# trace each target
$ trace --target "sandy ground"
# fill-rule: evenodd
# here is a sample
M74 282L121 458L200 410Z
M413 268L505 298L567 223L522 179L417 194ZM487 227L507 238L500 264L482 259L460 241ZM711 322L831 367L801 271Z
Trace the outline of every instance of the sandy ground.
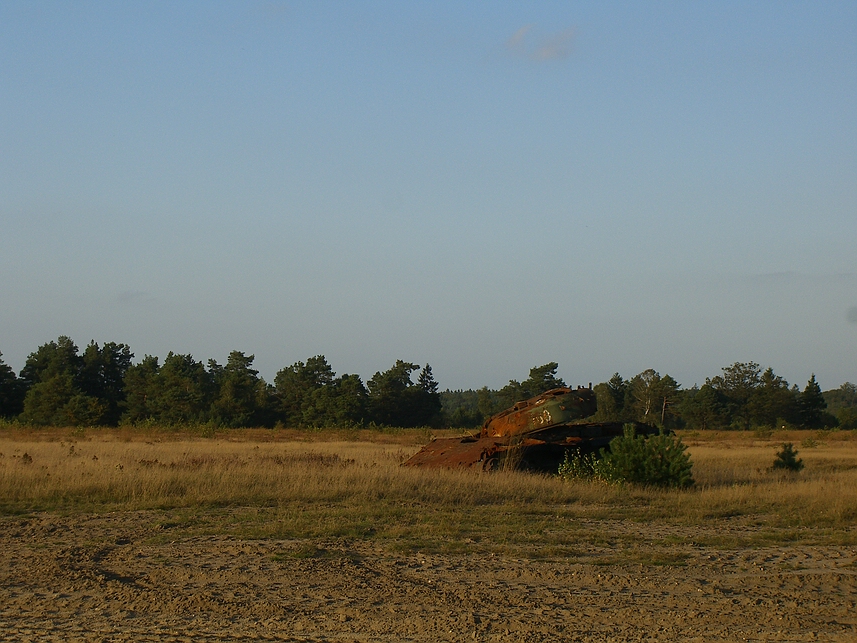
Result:
M222 535L182 537L159 512L89 515L8 517L0 519L0 640L25 641L667 641L857 641L857 552L851 547L776 547L736 551L682 544L685 565L604 564L610 545L586 546L601 564L562 560L537 560L500 556L399 554L373 541L311 542L241 540ZM676 534L676 542L690 543L689 527ZM648 527L618 523L610 528L640 530ZM664 542L664 534L652 534L652 541Z

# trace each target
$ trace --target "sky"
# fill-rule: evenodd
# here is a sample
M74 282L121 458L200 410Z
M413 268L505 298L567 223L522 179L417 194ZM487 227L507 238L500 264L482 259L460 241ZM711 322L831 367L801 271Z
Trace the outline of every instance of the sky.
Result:
M255 366L269 382L280 368L322 353L336 372L370 377L400 359L431 367L441 389L499 387L552 360L570 385L602 382L617 372L628 378L650 367L690 388L735 362L756 362L802 388L813 373L825 391L857 379L857 4L851 2L213 2L61 2L4 0L0 16L0 353L17 372L37 346L67 334L82 348L91 341L128 343L138 359L171 351L224 362L233 349L256 355Z

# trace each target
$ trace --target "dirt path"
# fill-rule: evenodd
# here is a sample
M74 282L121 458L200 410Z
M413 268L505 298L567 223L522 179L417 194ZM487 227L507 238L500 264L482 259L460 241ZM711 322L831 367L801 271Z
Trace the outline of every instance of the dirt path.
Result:
M727 551L698 545L685 552L684 565L605 564L459 555L396 554L369 541L313 543L290 541L250 541L221 536L172 537L164 514L143 512L61 517L53 515L0 519L0 640L25 641L553 641L857 641L857 552L848 547L793 547ZM624 528L646 529L635 523Z

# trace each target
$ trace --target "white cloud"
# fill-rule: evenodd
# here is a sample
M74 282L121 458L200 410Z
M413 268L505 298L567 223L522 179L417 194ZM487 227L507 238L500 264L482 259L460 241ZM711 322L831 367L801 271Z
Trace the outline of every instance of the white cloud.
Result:
M568 57L573 49L574 29L570 28L551 34L541 35L533 34L535 25L529 24L521 27L505 42L506 49L513 54L537 62L563 59Z
M530 32L534 25L528 24L519 29L507 40L506 45L507 49L514 50L523 47L523 42L528 32Z

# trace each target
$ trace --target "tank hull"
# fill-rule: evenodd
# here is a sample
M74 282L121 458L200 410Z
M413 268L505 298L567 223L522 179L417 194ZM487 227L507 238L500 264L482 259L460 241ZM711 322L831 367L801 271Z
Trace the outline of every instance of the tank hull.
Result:
M555 426L543 430L503 437L490 436L439 438L433 440L403 464L408 466L489 471L514 469L550 473L555 473L568 452L591 453L609 445L610 441L624 434L624 423L619 422L609 423L584 423ZM634 423L637 436L657 434L657 429L646 424Z
M410 466L488 470L509 469L555 472L569 451L588 453L606 446L616 437L623 435L625 422L584 422L583 419L594 414L597 410L595 396L591 388L579 387L575 389L563 387L554 389L520 402L486 420L478 437L443 438L435 439L403 464ZM640 423L634 423L637 435L650 435L659 432L656 428Z

